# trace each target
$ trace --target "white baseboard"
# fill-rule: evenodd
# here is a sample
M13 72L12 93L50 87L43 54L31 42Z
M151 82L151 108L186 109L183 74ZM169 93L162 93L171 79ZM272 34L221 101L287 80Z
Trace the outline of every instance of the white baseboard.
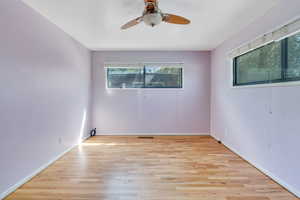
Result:
M272 179L280 185L299 198L300 198L300 191L299 191L295 188L290 185L281 179L279 178L269 171L265 169L253 161L248 159L238 151L225 142L224 144L222 140L222 142L223 144L232 151L238 155L246 161L252 165L266 175Z
M80 144L75 144L57 156L53 159L48 162L36 170L31 174L26 177L11 187L6 191L0 194L0 199L3 199L15 191L20 187L29 181L37 175L47 168L52 164L58 160L63 156L70 151L75 147L79 145ZM88 136L84 138L83 137L82 142L89 138L89 136Z
M82 139L81 143L82 143L91 137L92 136L88 135L83 138ZM75 146L76 146L76 145L75 144Z
M97 133L97 136L210 136L210 133L107 133L99 132L101 133Z

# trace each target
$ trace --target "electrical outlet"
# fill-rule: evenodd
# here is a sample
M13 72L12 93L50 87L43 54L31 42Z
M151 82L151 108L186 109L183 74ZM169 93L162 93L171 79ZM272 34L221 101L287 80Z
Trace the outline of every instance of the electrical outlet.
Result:
M223 137L224 141L228 136L228 127L226 127L225 130L224 139Z
M271 154L273 150L272 146L272 143L270 141L267 146L268 149Z
M63 138L59 137L58 142L60 144L62 144L62 139Z

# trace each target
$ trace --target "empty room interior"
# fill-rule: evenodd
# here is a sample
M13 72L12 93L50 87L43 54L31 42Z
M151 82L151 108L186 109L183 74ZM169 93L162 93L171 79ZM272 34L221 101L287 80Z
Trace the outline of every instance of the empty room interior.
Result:
M300 0L71 0L0 0L0 199L7 200L296 200L300 198Z

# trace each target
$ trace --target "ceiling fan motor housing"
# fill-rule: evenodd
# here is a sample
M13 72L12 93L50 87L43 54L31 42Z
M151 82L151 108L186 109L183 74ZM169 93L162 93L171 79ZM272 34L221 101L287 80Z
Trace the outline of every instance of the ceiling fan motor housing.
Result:
M158 25L162 22L163 18L162 14L158 12L156 13L150 13L143 16L143 20L145 24L153 27Z

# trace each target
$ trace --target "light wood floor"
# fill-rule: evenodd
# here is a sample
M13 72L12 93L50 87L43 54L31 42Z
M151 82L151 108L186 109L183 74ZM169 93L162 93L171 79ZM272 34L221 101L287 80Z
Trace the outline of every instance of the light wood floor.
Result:
M105 137L99 136L91 139L73 150L7 198L7 200L34 200L38 199L57 200L170 200L294 200L298 199L233 153L210 137L202 136L180 137L174 136L156 137L152 140L148 139L139 139L135 137Z

